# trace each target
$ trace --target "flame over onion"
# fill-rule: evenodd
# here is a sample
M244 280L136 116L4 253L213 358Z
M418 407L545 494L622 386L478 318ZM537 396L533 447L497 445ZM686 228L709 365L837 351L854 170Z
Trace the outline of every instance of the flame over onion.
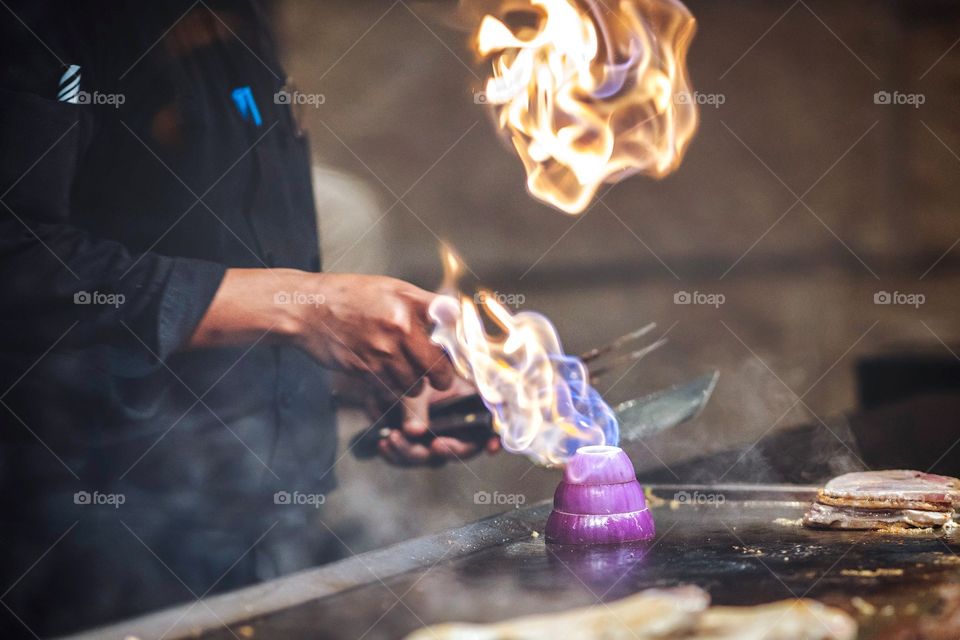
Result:
M483 96L493 107L498 125L513 145L526 168L528 191L535 197L573 215L584 211L603 182L615 182L636 173L662 178L677 167L697 126L698 116L687 76L686 55L695 30L695 19L679 0L503 0L479 22L475 43L476 51L492 65Z
M462 263L451 250L444 248L445 292L449 294L437 298L429 309L435 327L432 337L450 356L459 374L474 382L485 404L493 415L495 428L506 450L526 455L537 463L551 466L564 464L582 445L616 445L619 438L618 424L612 411L589 382L589 375L582 361L563 352L556 330L544 315L526 311L511 314L490 292L481 292L475 300L455 292ZM484 317L497 326L499 335L489 335L484 325Z

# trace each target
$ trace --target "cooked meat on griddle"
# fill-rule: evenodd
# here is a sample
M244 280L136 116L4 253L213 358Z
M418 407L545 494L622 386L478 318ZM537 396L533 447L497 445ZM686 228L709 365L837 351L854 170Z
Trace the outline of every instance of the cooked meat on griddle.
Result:
M857 623L846 613L813 600L792 599L751 607L709 607L709 595L698 587L687 586L670 589L650 589L618 601L546 615L527 616L488 625L452 623L426 627L408 636L406 640L551 640L558 638L577 640L766 640L853 640L857 634Z
M808 599L780 601L751 607L711 607L701 616L694 635L683 637L689 640L801 640L855 638L857 634L857 624L848 614L839 609L827 606L817 601Z
M960 481L956 478L907 470L886 470L849 473L830 480L821 491L819 501L826 504L872 508L899 508L935 511L949 511L960 502Z
M804 525L812 527L857 530L866 530L882 528L911 527L925 528L942 526L948 523L952 517L951 513L910 509L871 509L837 506L827 504L813 503L803 519Z
M818 497L804 517L803 524L810 527L856 530L941 527L952 521L955 510L960 506L960 481L956 478L908 470L885 470L849 473L830 480L818 493Z
M648 640L663 638L686 638L701 613L709 606L710 596L695 585L669 589L651 589L615 602L550 614L525 616L490 625L458 623L441 624L423 628L408 636L406 640L552 640L556 638L567 638L573 640L586 640L596 638Z

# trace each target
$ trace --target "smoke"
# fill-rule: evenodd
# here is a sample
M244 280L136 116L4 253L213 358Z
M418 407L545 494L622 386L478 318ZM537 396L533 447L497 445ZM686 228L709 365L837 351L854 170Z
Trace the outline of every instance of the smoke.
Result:
M451 29L470 34L476 30L484 16L493 13L500 11L505 4L504 0L456 0L452 1L430 0L420 0L412 4L415 10L436 23L441 24Z
M821 419L812 413L756 358L748 356L726 367L713 397L703 414L693 423L683 425L627 449L640 476L647 482L706 484L719 482L774 483L811 483L863 467L853 434L843 416ZM781 374L788 385L797 386L794 377L802 377L802 372L788 370ZM774 366L775 370L782 371L784 367Z

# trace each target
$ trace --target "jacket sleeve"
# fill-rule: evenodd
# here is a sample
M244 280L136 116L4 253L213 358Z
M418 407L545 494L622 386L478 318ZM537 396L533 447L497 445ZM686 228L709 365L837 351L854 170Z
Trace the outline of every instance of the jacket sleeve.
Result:
M82 161L85 136L90 136L92 116L81 107L25 92L0 89L0 230L0 350L36 352L38 356L55 344L78 349L105 345L136 366L156 364L156 357L166 358L186 342L206 310L223 277L226 267L212 262L147 253L135 254L118 242L97 237L71 224L71 191L78 163ZM133 219L137 211L126 212Z

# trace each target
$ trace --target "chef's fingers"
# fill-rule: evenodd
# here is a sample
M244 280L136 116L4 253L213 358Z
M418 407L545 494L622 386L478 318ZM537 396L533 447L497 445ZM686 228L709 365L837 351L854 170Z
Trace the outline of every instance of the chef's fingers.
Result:
M405 438L397 431L392 431L388 438L390 447L397 453L400 458L409 464L425 464L429 462L431 458L431 450L424 445L412 443Z
M445 461L432 454L425 462L420 458L408 459L404 454L400 453L394 445L387 439L383 439L378 444L378 450L382 458L390 464L394 466L407 468L411 467L422 466L438 467L443 465Z
M406 389L403 395L416 396L422 395L424 389L426 384L426 380L423 376L419 376L411 386Z
M401 465L401 460L385 438L378 442L378 451L381 457L391 464L399 466Z
M404 350L420 376L426 376L433 388L440 391L448 389L452 385L455 375L451 361L440 347L429 340L428 333L421 338L417 337L406 341L403 345Z
M452 437L437 437L430 443L430 449L434 454L443 458L452 459L458 459L462 460L474 456L479 452L480 448L477 444L463 441Z
M434 350L431 350L428 357L432 357L436 354L440 354L433 359L430 367L427 371L426 375L434 389L441 391L449 389L453 383L456 376L453 365L449 358L443 350L438 347Z
M498 436L494 436L486 443L485 448L486 452L490 454L494 454L501 450L502 447L500 439Z
M429 399L427 393L422 393L416 397L405 397L401 399L402 404L404 408L404 418L402 426L404 433L409 436L415 437L423 435L428 432L429 408Z
M385 369L389 371L392 378L396 385L394 388L398 396L407 395L418 395L423 387L423 378L417 374L409 361L402 354L389 359L386 364Z
M387 462L394 466L401 467L411 467L423 464L423 463L408 459L392 444L387 437L379 442L378 448L381 455Z

